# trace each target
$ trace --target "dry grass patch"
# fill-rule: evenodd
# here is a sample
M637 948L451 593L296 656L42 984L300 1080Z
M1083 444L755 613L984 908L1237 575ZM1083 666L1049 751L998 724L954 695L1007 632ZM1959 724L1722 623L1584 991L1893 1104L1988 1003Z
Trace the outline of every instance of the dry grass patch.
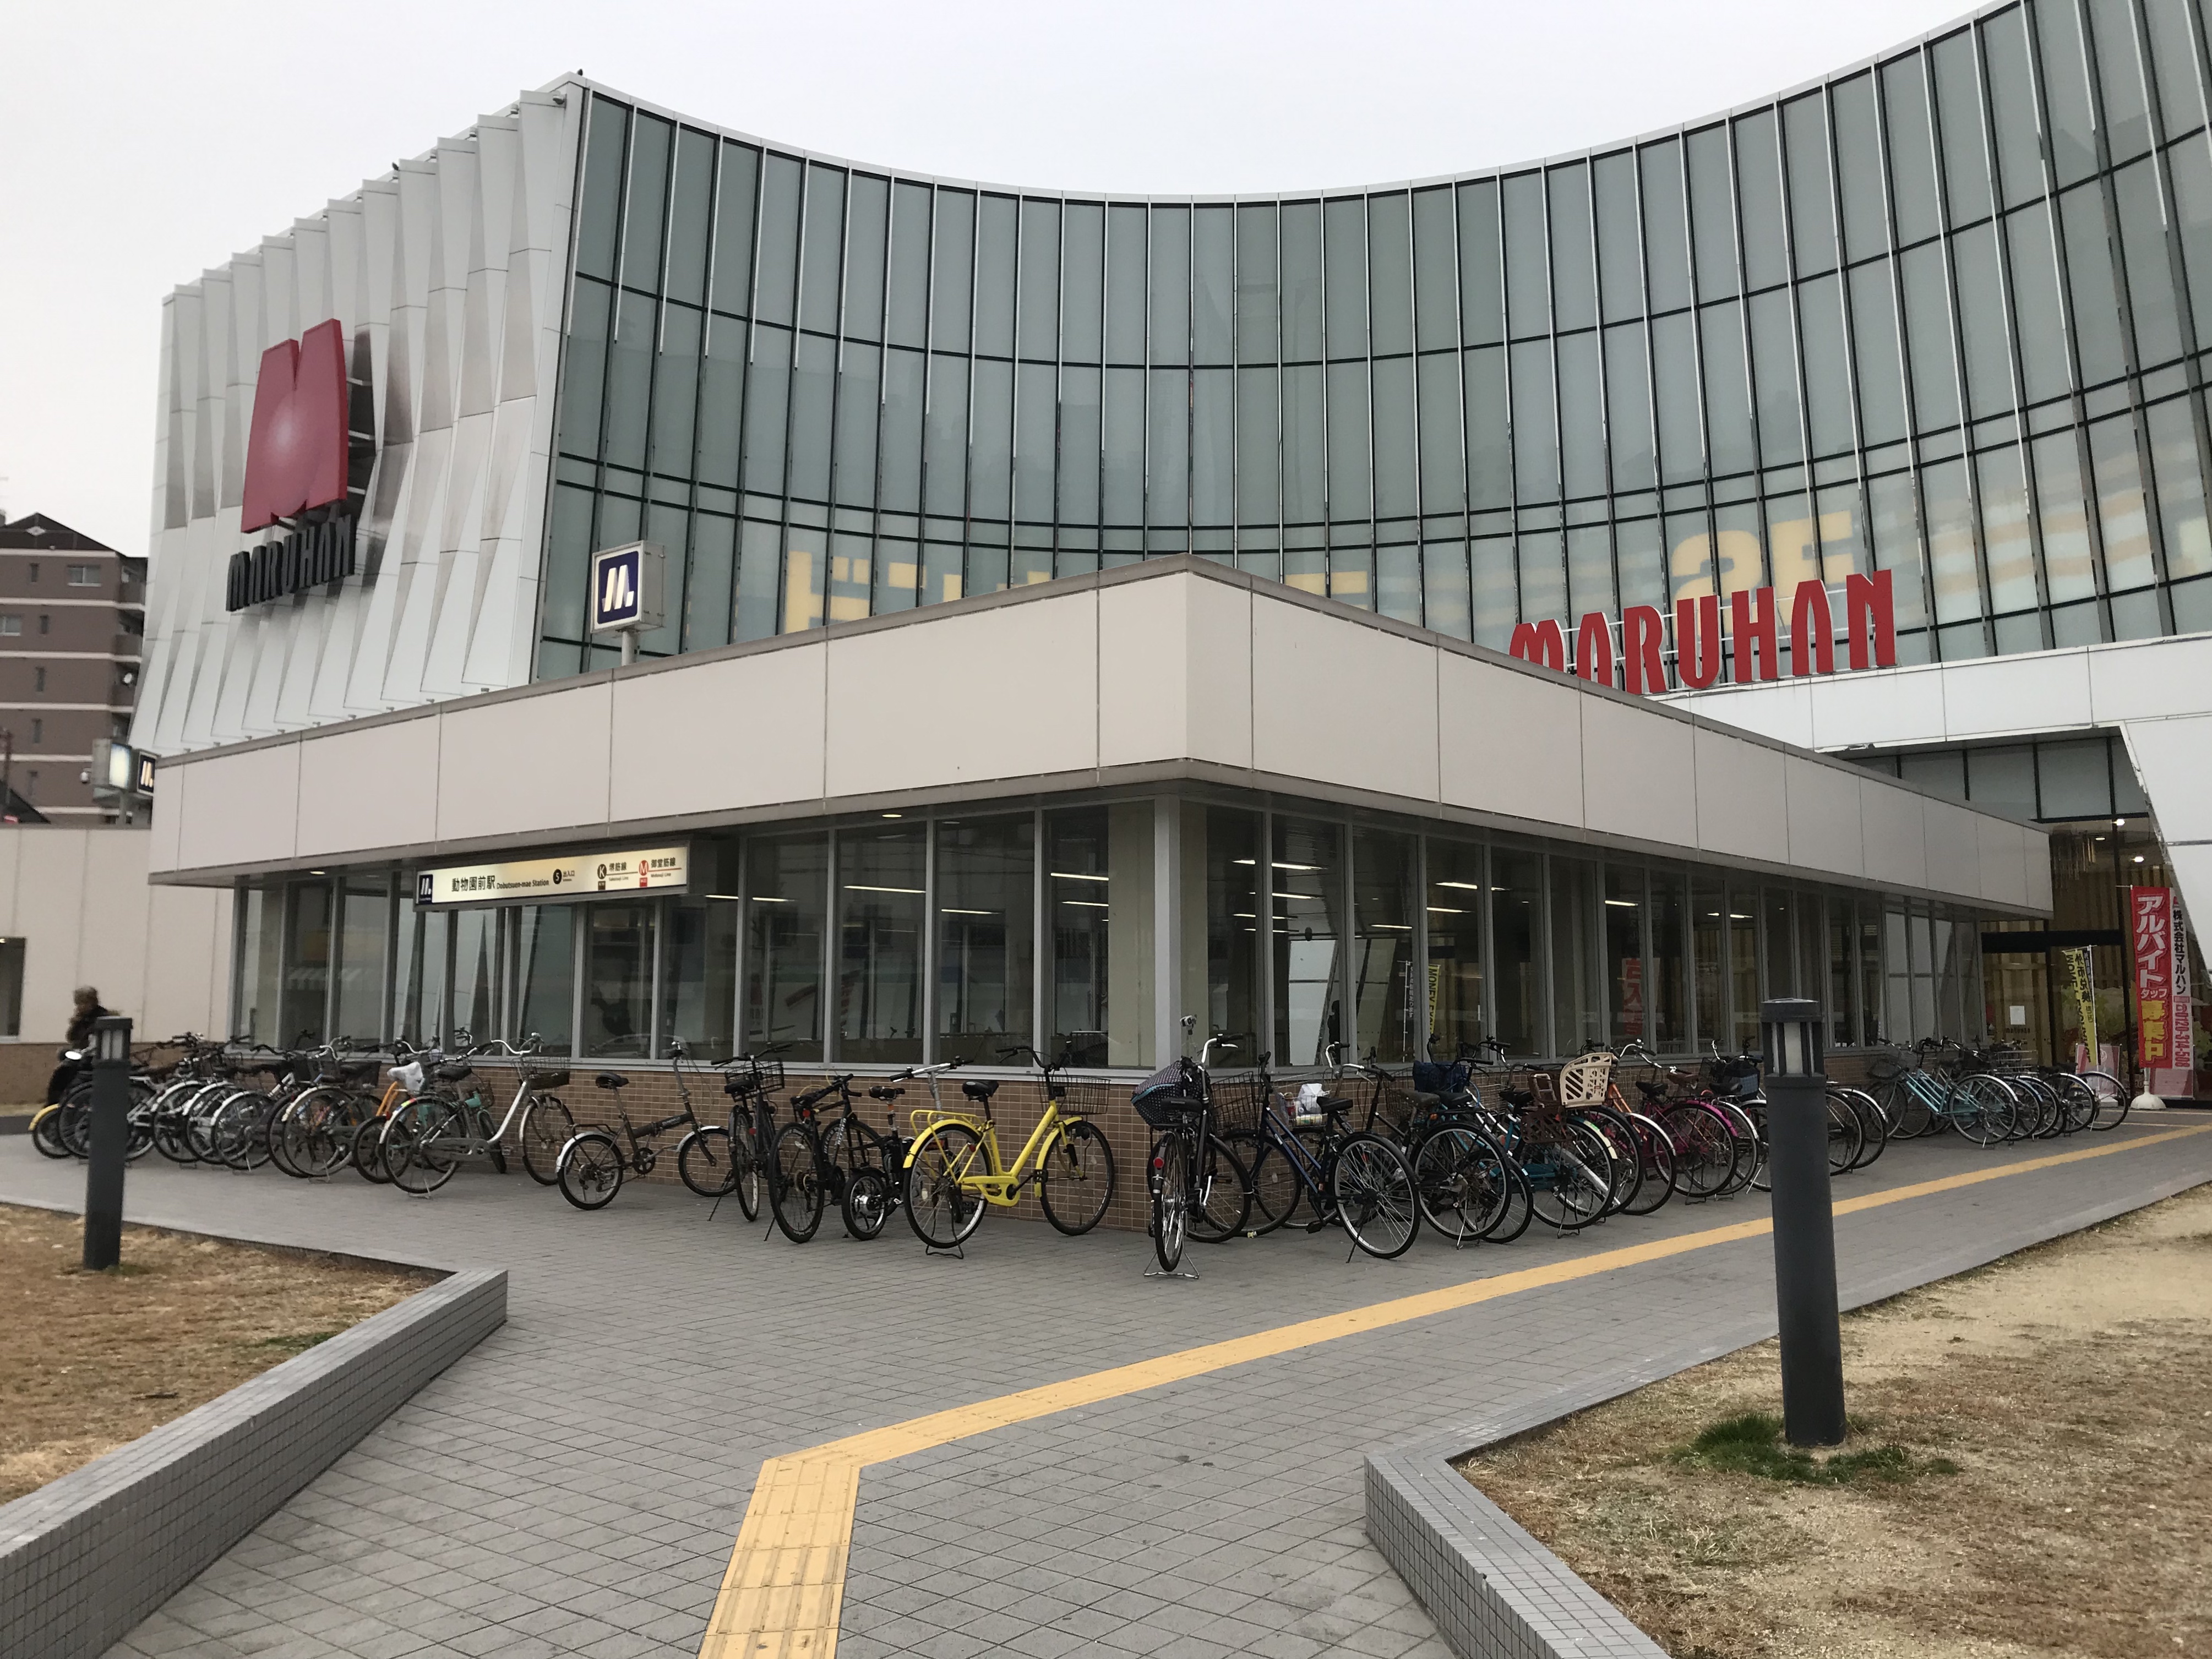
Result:
M0 1205L0 1503L22 1495L166 1422L422 1288L430 1278L134 1226L125 1229L120 1270L89 1274L81 1268L82 1228L80 1218Z
M1467 1460L1462 1472L1679 1659L1983 1659L2061 1654L2118 1659L2212 1653L2212 1187L1845 1317L1844 1333L1851 1437L1838 1455L1793 1456L1778 1439L1779 1382L1774 1344L1748 1349Z

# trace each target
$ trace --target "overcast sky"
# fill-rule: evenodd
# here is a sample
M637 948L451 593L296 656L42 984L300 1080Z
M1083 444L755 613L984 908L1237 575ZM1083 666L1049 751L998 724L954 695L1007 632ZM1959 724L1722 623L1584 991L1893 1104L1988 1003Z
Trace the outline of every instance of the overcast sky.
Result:
M1923 33L1960 14L1960 0L1462 0L1462 3L620 3L616 0L379 0L375 5L215 0L199 4L6 0L0 22L0 510L46 512L126 552L145 550L153 457L160 303L163 294L531 88L575 70L700 118L836 155L997 183L1134 191L1231 191L1368 184L1528 160L1640 133L1776 91Z

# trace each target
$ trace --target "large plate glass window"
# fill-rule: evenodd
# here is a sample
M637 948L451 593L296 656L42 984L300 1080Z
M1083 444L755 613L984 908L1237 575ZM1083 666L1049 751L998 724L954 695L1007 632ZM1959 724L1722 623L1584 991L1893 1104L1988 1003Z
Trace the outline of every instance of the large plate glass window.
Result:
M1695 1017L1695 1041L1699 1044L1723 1040L1729 1034L1727 1021L1727 945L1729 926L1726 893L1720 877L1698 871L1692 878L1692 985Z
M356 874L347 877L341 884L342 908L334 1034L372 1044L382 1039L383 991L386 981L386 952L391 914L391 894L388 877L379 874Z
M583 1016L583 1052L587 1055L643 1058L647 1055L651 1017L655 902L649 901L621 901L586 905L586 972Z
M1393 1063L1421 1058L1419 984L1414 964L1418 846L1413 837L1362 828L1354 832L1354 982L1357 1053Z
M937 827L936 1059L1001 1063L1000 1050L1031 1042L1033 990L1034 827L1030 815L1021 817L940 821Z
M518 942L518 1037L537 1036L548 1053L571 1053L573 1039L574 919L580 907L571 904L520 907L516 913Z
M1344 933L1341 831L1335 824L1277 817L1273 832L1273 892L1271 902L1276 947L1273 957L1274 1030L1272 1049L1277 1065L1304 1067L1327 1063L1328 1046L1344 1040L1339 946Z
M1491 900L1496 1035L1510 1054L1535 1056L1550 1051L1546 1025L1541 945L1543 896L1542 860L1537 854L1498 848L1492 852Z
M1249 811L1186 802L1182 807L1183 952L1182 978L1186 1010L1199 1016L1200 1040L1210 1035L1228 1036L1239 1042L1243 1060L1263 1047L1257 1013L1262 911L1259 902L1259 817Z
M842 1061L913 1063L921 1060L926 830L921 823L840 833L837 848L838 915L836 1058Z
M1427 847L1426 922L1428 946L1427 958L1431 993L1431 1029L1432 1053L1441 1060L1455 1059L1462 1045L1477 1043L1486 1035L1482 1011L1483 975L1482 934L1483 848L1479 844L1431 839Z
M1049 1004L1053 1052L1069 1051L1076 1066L1135 1066L1154 1064L1152 1010L1155 989L1152 857L1155 807L1149 800L1051 813L1047 816L1046 898L1052 954Z
M1595 866L1583 860L1553 856L1551 861L1552 921L1550 941L1553 969L1554 1052L1577 1053L1601 1037L1602 992L1598 982L1602 968L1597 932L1597 872Z
M1650 876L1650 955L1644 996L1649 1012L1648 1041L1656 1052L1679 1051L1692 1045L1687 1003L1689 918L1686 878L1679 870L1656 869Z
M318 1044L323 1040L329 976L332 927L333 886L326 882L295 884L289 890L287 925L289 941L280 999L281 1016L275 1031L264 1038L257 1031L257 1040L270 1042L281 1049L298 1043Z
M1644 952L1645 878L1642 868L1607 864L1605 870L1602 922L1603 953L1601 964L1605 975L1609 1039L1615 1044L1649 1038L1650 1024L1650 989Z
M669 1054L671 1038L682 1040L689 1055L703 1061L726 1057L732 1051L737 950L738 905L734 893L716 892L698 897L669 900L665 918L668 929L658 1054Z
M828 878L826 836L817 836L755 841L747 848L747 883L744 1042L754 1052L780 1043L793 1061L823 1059L824 999L822 993Z

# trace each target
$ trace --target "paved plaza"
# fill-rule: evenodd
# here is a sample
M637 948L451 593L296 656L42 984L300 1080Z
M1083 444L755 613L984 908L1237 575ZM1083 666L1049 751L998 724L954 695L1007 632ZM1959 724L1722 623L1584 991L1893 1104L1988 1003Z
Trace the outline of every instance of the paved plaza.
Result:
M1142 1236L1103 1232L1079 1240L993 1216L961 1260L926 1257L899 1223L872 1245L847 1241L833 1220L803 1249L668 1186L633 1184L607 1212L585 1216L520 1176L464 1176L426 1201L344 1179L325 1186L144 1162L129 1177L131 1220L440 1266L506 1266L510 1320L118 1646L117 1656L696 1656L763 1460L993 1396L1379 1302L1763 1218L1759 1196L1613 1221L1584 1235L1454 1252L1429 1236L1401 1261L1346 1261L1340 1235L1284 1236L1192 1252L1199 1281L1147 1280ZM1521 1291L972 1435L862 1472L838 1647L839 1656L1020 1654L1444 1656L1431 1625L1364 1535L1362 1453L1542 1398L1591 1397L1771 1332L1771 1243L1762 1233ZM1954 1139L1901 1146L1836 1188L1844 1200L2069 1153L2102 1152L1839 1215L1838 1255L1846 1301L1892 1292L2212 1178L2212 1132L2197 1114L2175 1113L2106 1135L1984 1154ZM76 1206L83 1172L0 1139L0 1200Z

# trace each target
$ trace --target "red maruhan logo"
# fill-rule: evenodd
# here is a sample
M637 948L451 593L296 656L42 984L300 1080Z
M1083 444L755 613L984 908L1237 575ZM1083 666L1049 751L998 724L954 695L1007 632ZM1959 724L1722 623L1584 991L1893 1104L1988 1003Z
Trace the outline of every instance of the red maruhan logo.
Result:
M348 393L343 328L334 319L307 330L299 340L282 343L264 352L258 374L244 483L241 531L251 532L310 508L344 500L348 488Z

